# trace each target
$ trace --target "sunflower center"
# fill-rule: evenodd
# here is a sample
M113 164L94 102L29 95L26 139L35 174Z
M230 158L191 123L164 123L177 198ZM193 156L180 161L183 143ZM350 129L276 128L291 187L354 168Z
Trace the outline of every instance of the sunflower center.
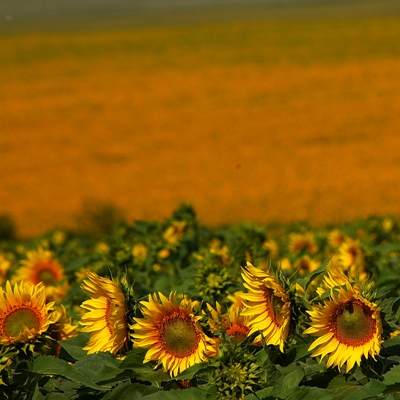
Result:
M197 349L199 341L198 332L191 319L188 318L181 315L171 315L163 324L161 332L161 339L167 351L181 357L183 357L193 353Z
M265 300L266 298L268 312L270 317L279 328L285 320L282 316L282 310L285 303L282 301L280 297L274 295L274 293L272 289L266 289L265 294Z
M48 286L52 284L58 280L57 277L57 275L49 268L42 268L38 273L37 278L38 282L44 282L42 283L46 286Z
M227 334L233 337L234 342L239 343L243 342L247 337L249 330L248 328L242 325L234 324L228 329L226 330Z
M335 315L333 316L331 325L338 340L343 343L352 346L359 346L364 344L372 338L376 330L376 320L372 318L373 311L369 307L358 300L354 300L349 302L339 309Z
M6 336L11 337L18 337L25 329L39 331L41 326L40 320L34 310L29 308L21 308L13 311L5 317L3 324L3 330Z

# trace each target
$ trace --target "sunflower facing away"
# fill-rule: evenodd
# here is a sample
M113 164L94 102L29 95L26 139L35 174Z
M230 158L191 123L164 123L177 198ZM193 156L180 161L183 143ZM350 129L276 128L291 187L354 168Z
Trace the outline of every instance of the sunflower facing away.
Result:
M314 306L312 311L308 311L311 317L310 327L303 332L317 337L308 350L312 350L319 347L311 356L313 357L330 355L327 361L327 367L334 366L342 367L346 363L346 373L356 364L360 365L363 354L367 359L370 355L373 359L379 353L382 341L382 325L379 311L376 305L362 297L356 289L352 287L350 283L346 281L346 289L340 288L336 296L331 290L331 298L322 305Z
M289 333L291 312L291 304L285 292L279 283L273 276L266 272L255 267L248 262L246 268L242 268L242 276L244 280L244 286L248 289L248 293L242 294L244 301L245 308L240 315L251 317L247 324L250 328L249 336L255 332L261 332L255 339L254 343L261 343L261 336L263 336L267 345L273 345L278 346L282 352L285 341Z
M52 322L51 317L51 312L55 302L46 302L46 293L44 285L41 283L34 285L21 283L15 284L13 289L9 281L6 281L6 292L0 287L0 344L7 346L16 343L27 343L47 330Z
M121 290L116 283L107 278L98 276L95 272L87 271L87 280L84 280L80 287L92 298L81 303L81 307L88 311L81 316L80 324L84 326L81 331L91 333L90 339L84 348L89 354L101 351L105 352L108 351L115 354L123 347L126 342L128 333L126 317L127 310L125 304L125 298Z
M134 318L135 322L131 327L134 331L132 338L136 347L148 349L144 359L144 363L154 360L157 361L157 366L162 364L165 371L169 371L170 375L174 377L192 365L206 361L208 357L215 354L215 344L214 340L205 335L199 323L201 316L194 316L194 310L195 303L187 299L183 299L178 304L175 292L171 292L168 298L161 293L149 295L149 301L141 301L143 318Z

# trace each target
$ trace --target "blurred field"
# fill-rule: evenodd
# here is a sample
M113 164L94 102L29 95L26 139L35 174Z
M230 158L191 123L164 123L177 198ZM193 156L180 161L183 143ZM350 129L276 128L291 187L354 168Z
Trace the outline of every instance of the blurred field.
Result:
M239 221L264 222L306 220L313 224L342 222L373 214L399 214L400 194L400 15L353 15L271 18L266 14L256 19L187 24L81 30L75 29L21 32L9 31L0 37L0 213L7 213L15 218L21 236L35 235L56 227L74 227L74 218L87 198L111 202L125 210L128 219L159 219L169 215L181 202L192 203L202 223L212 226Z

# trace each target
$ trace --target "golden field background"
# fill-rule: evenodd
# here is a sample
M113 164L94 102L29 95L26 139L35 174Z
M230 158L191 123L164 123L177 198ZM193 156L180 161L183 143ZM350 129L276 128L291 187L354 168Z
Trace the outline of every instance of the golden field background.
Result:
M101 23L89 29L68 28L4 31L0 36L0 213L14 217L20 236L33 236L57 227L73 228L84 201L89 199L112 203L123 210L128 220L165 218L182 202L193 204L201 223L212 226L242 221L262 223L306 220L312 224L337 223L371 215L399 215L400 193L400 8L389 2L382 2L397 12L332 15L328 13L294 16L290 14L272 17L266 12L247 19L229 18L208 22L165 24L121 28L116 25L101 30Z

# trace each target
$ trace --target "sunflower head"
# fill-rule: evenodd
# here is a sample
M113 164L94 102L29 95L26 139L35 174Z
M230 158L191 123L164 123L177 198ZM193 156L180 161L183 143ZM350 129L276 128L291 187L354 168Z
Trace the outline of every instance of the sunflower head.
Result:
M208 357L215 354L215 341L204 334L199 322L202 316L196 316L194 312L195 303L188 299L184 298L178 303L175 292L171 292L168 299L161 293L149 295L148 301L141 301L143 318L134 318L135 323L131 327L134 331L131 336L136 347L148 349L144 362L157 361L157 366L162 364L165 371L167 371L174 377L192 365L206 361Z
M308 232L303 234L299 233L291 233L289 237L289 243L288 247L289 251L293 254L301 254L305 253L315 254L318 250L315 241L314 236L312 232Z
M303 256L299 258L294 262L293 267L298 271L300 275L306 274L312 272L317 269L320 265L321 264L317 261L313 260L309 255L303 255Z
M269 273L254 267L252 264L248 263L246 267L242 269L242 276L244 280L244 285L249 291L242 295L244 302L245 308L241 315L249 317L248 325L250 329L249 335L259 331L260 333L255 339L255 343L259 343L262 335L267 345L273 345L278 346L282 352L289 333L291 318L291 303L285 291L277 279Z
M52 324L51 313L55 302L47 302L45 287L41 282L36 285L22 283L16 284L12 288L11 283L7 281L5 291L0 288L0 344L7 346L16 343L28 343L48 330L50 324Z
M350 371L355 364L360 365L362 357L368 358L370 355L373 359L379 353L382 341L382 324L379 311L376 304L361 296L359 290L352 286L350 282L346 282L345 287L331 291L331 297L323 304L318 304L309 312L311 318L310 327L303 333L318 337L312 344L309 350L317 348L311 356L328 356L327 367L334 366L341 367L346 363L346 372Z
M212 332L216 332L217 330L221 330L231 337L234 342L239 343L246 339L250 330L248 326L248 322L250 318L241 315L241 308L234 304L228 308L227 312L223 312L221 305L217 301L215 310L210 304L206 304L211 314L211 318L208 320L208 324Z
M91 298L83 302L80 306L87 311L81 317L82 332L90 332L91 334L89 341L84 348L89 354L101 351L108 351L115 354L126 344L128 333L126 317L127 309L125 303L125 297L118 285L108 278L102 277L91 271L87 271L87 279L83 281L81 287Z
M41 282L46 286L50 286L58 283L64 279L64 273L63 268L59 262L53 257L53 253L40 247L37 251L27 251L27 260L21 260L21 266L12 280L16 282L23 280L35 285Z

